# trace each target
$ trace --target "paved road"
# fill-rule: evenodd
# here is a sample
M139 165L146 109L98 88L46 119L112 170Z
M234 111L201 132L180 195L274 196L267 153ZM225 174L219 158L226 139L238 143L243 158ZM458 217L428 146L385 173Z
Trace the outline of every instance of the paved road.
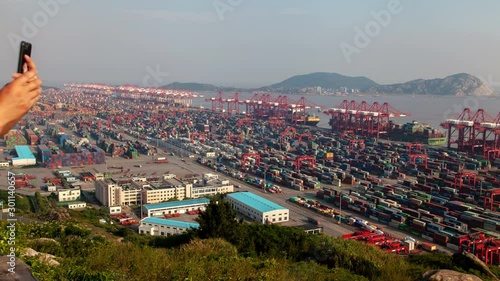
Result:
M230 177L224 174L218 173L211 169L194 161L189 161L192 163L184 163L180 165L186 166L186 169L201 170L208 171L219 174L219 178L227 178L235 185L240 185L242 188L235 188L235 191L241 190L244 191L252 191L267 199L290 209L290 217L292 223L303 224L307 222L307 217L319 218L326 234L337 237L343 234L351 233L359 229L345 224L338 225L337 221L323 216L319 216L316 212L288 201L290 197L300 196L310 198L314 197L314 191L301 191L293 190L282 186L283 193L279 194L265 193L260 189ZM410 234L388 225L380 224L379 222L363 217L363 219L375 225L396 238L403 238L411 235ZM453 252L453 250L436 244L438 250L448 252ZM359 217L358 214L343 209L342 213L355 217ZM417 237L413 237L416 241L423 242L429 242ZM335 207L327 203L325 204L335 208Z
M204 172L217 173L220 178L227 179L234 185L239 185L241 188L235 188L235 191L250 191L278 204L289 209L290 211L290 222L283 224L286 225L302 225L307 224L307 217L317 217L318 214L309 209L300 206L292 203L287 199L297 195L292 195L289 193L289 189L284 188L282 194L276 194L265 192L263 190L247 184L243 182L230 177L224 174L218 173L213 170L205 166L197 164L195 161L188 161L184 163L182 162L178 164L186 169L199 173L203 173ZM340 226L332 219L330 220L322 215L319 219L326 234L334 236L340 236L343 234L351 233L353 231Z

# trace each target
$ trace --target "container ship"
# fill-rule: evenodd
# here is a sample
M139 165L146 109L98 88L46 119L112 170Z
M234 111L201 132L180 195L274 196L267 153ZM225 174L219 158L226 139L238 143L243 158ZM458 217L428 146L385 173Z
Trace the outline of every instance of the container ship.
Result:
M391 131L389 136L392 140L410 142L420 142L432 146L442 146L447 143L447 139L445 134L439 130L431 127L427 124L417 122L413 121L402 125L395 125Z
M298 111L292 110L288 110L288 115L285 120L286 120L286 122L294 124L294 123L307 125L308 126L317 126L317 125L321 120L318 116L307 113L304 115L299 116L295 116L291 117Z
M307 115L300 117L297 119L297 123L300 124L304 124L308 126L317 126L317 124L322 120L318 117L313 115ZM288 119L287 120L288 122L292 122L292 120Z

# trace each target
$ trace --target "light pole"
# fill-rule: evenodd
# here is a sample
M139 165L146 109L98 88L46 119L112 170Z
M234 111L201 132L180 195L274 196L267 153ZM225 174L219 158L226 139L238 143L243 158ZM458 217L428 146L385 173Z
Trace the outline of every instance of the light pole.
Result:
M264 184L263 189L265 193L266 191L266 189L265 189L267 185L267 172L269 171L270 167L266 168L266 170L264 174Z
M339 192L339 207L340 205L339 218L338 223L340 226L341 222L341 218L342 202L342 192Z
M481 198L482 194L482 180L480 183L480 196ZM480 199L479 197L479 201Z

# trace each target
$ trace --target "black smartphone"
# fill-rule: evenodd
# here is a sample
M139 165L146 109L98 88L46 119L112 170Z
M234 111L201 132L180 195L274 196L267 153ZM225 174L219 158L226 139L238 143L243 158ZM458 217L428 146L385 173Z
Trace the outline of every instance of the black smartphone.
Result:
M19 55L18 68L17 72L22 74L23 73L24 73L26 62L24 55L25 55L31 56L31 51L32 47L31 43L23 41L20 44L20 51Z

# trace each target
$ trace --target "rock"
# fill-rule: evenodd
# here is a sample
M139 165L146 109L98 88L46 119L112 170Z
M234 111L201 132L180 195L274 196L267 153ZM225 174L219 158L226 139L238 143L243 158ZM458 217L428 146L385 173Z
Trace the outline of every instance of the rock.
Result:
M59 245L60 244L57 240L50 238L39 238L31 240L37 242L43 242L41 243L47 242L51 242L55 243Z
M22 256L26 256L30 257L37 256L39 261L51 266L58 266L60 265L58 261L55 260L56 257L53 255L45 253L41 253L34 250L35 249L27 248Z
M15 267L12 272L9 271L10 267L10 258L7 256L0 256L0 281L39 281L32 275L30 267L20 260L15 257Z
M417 280L420 281L481 281L483 280L478 277L473 275L461 273L456 271L450 270L432 270L425 272L421 278Z

